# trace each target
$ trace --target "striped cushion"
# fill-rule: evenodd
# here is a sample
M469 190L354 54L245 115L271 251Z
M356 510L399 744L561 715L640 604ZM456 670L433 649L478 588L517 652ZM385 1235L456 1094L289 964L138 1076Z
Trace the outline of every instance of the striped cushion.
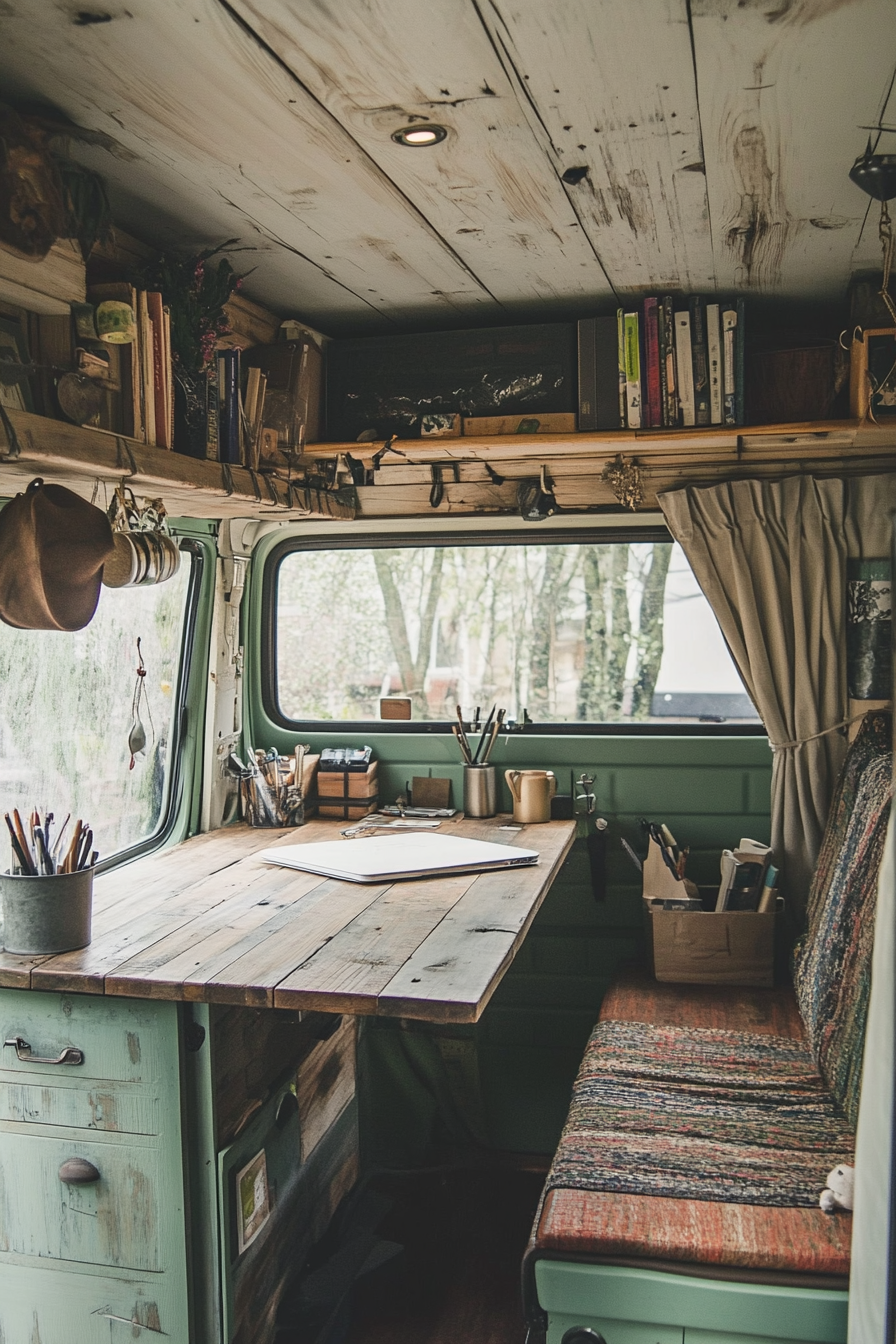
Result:
M810 1044L822 1074L853 1127L857 1121L863 1047L870 989L870 971L877 883L892 795L892 722L889 713L874 712L867 715L848 752L835 792L807 904L807 928L794 953L794 984Z
M565 1188L783 1207L815 1206L829 1169L852 1156L853 1140L850 1128L833 1103L803 1042L754 1033L612 1021L599 1023L593 1032L576 1082L568 1118L547 1182L547 1190Z

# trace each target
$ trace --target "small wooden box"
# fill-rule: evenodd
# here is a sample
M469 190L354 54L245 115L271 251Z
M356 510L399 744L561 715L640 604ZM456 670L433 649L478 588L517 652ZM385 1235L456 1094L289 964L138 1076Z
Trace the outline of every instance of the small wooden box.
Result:
M752 987L771 987L773 983L775 912L764 913L728 911L723 913L653 908L648 913L655 979L662 982L696 984L722 984Z
M318 815L323 818L351 821L361 820L377 810L378 799L375 794L372 798L365 800L359 800L344 798L320 799L318 803Z

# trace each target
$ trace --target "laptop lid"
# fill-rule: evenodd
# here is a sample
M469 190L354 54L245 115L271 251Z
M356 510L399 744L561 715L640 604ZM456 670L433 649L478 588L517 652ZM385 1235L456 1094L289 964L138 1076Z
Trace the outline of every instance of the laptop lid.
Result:
M264 850L258 855L263 861L353 882L369 883L525 866L538 864L538 852L513 846L429 832L414 832L406 834L309 843Z

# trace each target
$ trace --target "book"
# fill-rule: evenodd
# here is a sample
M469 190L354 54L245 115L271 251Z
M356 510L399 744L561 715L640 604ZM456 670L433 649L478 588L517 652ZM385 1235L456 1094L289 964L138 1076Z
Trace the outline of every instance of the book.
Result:
M745 424L745 384L744 380L745 364L745 302L744 298L738 298L736 302L737 319L735 345L735 424L741 426Z
M578 324L579 354L579 393L578 430L614 429L619 427L619 388L617 342L617 320L614 315L580 320ZM307 439L313 442L314 430L309 416Z
M648 428L662 427L661 385L659 343L658 299L650 296L644 300L643 310L644 330L644 358L645 364L644 375L645 391L642 421Z
M694 402L692 354L690 324L690 315L688 311L679 311L674 314L676 365L678 384L678 394L682 425L688 427L695 426L695 409Z
M676 367L673 301L671 295L666 295L659 306L658 318L660 359L661 398L662 426L669 428L677 427L679 420Z
M617 367L618 389L618 423L620 428L625 428L627 423L626 404L625 346L624 331L624 311L620 306L617 310Z
M633 429L642 427L642 404L641 363L639 325L639 316L637 312L626 312L624 316L624 348L626 391L626 416L628 427Z
M696 427L710 425L710 413L708 361L706 334L706 305L704 300L698 296L692 296L689 300L693 377L693 390Z
M145 290L137 293L137 321L141 371L141 384L140 393L142 412L145 430L145 442L150 445L157 444L155 410L155 368L152 326L148 309L148 296Z
M219 461L233 465L240 465L241 429L241 407L239 377L240 351L236 348L219 351L217 356L218 370L218 429Z
M211 362L207 371L206 408L206 459L214 461L219 460L219 396L218 373L218 360L216 356Z
M710 424L723 424L723 368L720 317L720 305L716 303L706 304L706 327L710 406Z
M150 385L153 404L156 446L170 450L172 444L169 434L169 397L168 390L170 383L170 358L166 354L162 293L155 291L146 293L146 307L151 331L152 349L152 381Z
M723 424L731 426L736 425L736 344L737 312L735 308L727 304L722 306L721 320L722 334L723 374Z

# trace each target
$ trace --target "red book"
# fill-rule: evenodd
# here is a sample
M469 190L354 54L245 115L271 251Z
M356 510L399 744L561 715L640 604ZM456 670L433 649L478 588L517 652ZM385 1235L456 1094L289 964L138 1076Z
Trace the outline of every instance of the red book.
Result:
M658 301L656 297L644 299L644 347L646 370L644 405L646 426L653 428L662 426L661 384L659 345Z

